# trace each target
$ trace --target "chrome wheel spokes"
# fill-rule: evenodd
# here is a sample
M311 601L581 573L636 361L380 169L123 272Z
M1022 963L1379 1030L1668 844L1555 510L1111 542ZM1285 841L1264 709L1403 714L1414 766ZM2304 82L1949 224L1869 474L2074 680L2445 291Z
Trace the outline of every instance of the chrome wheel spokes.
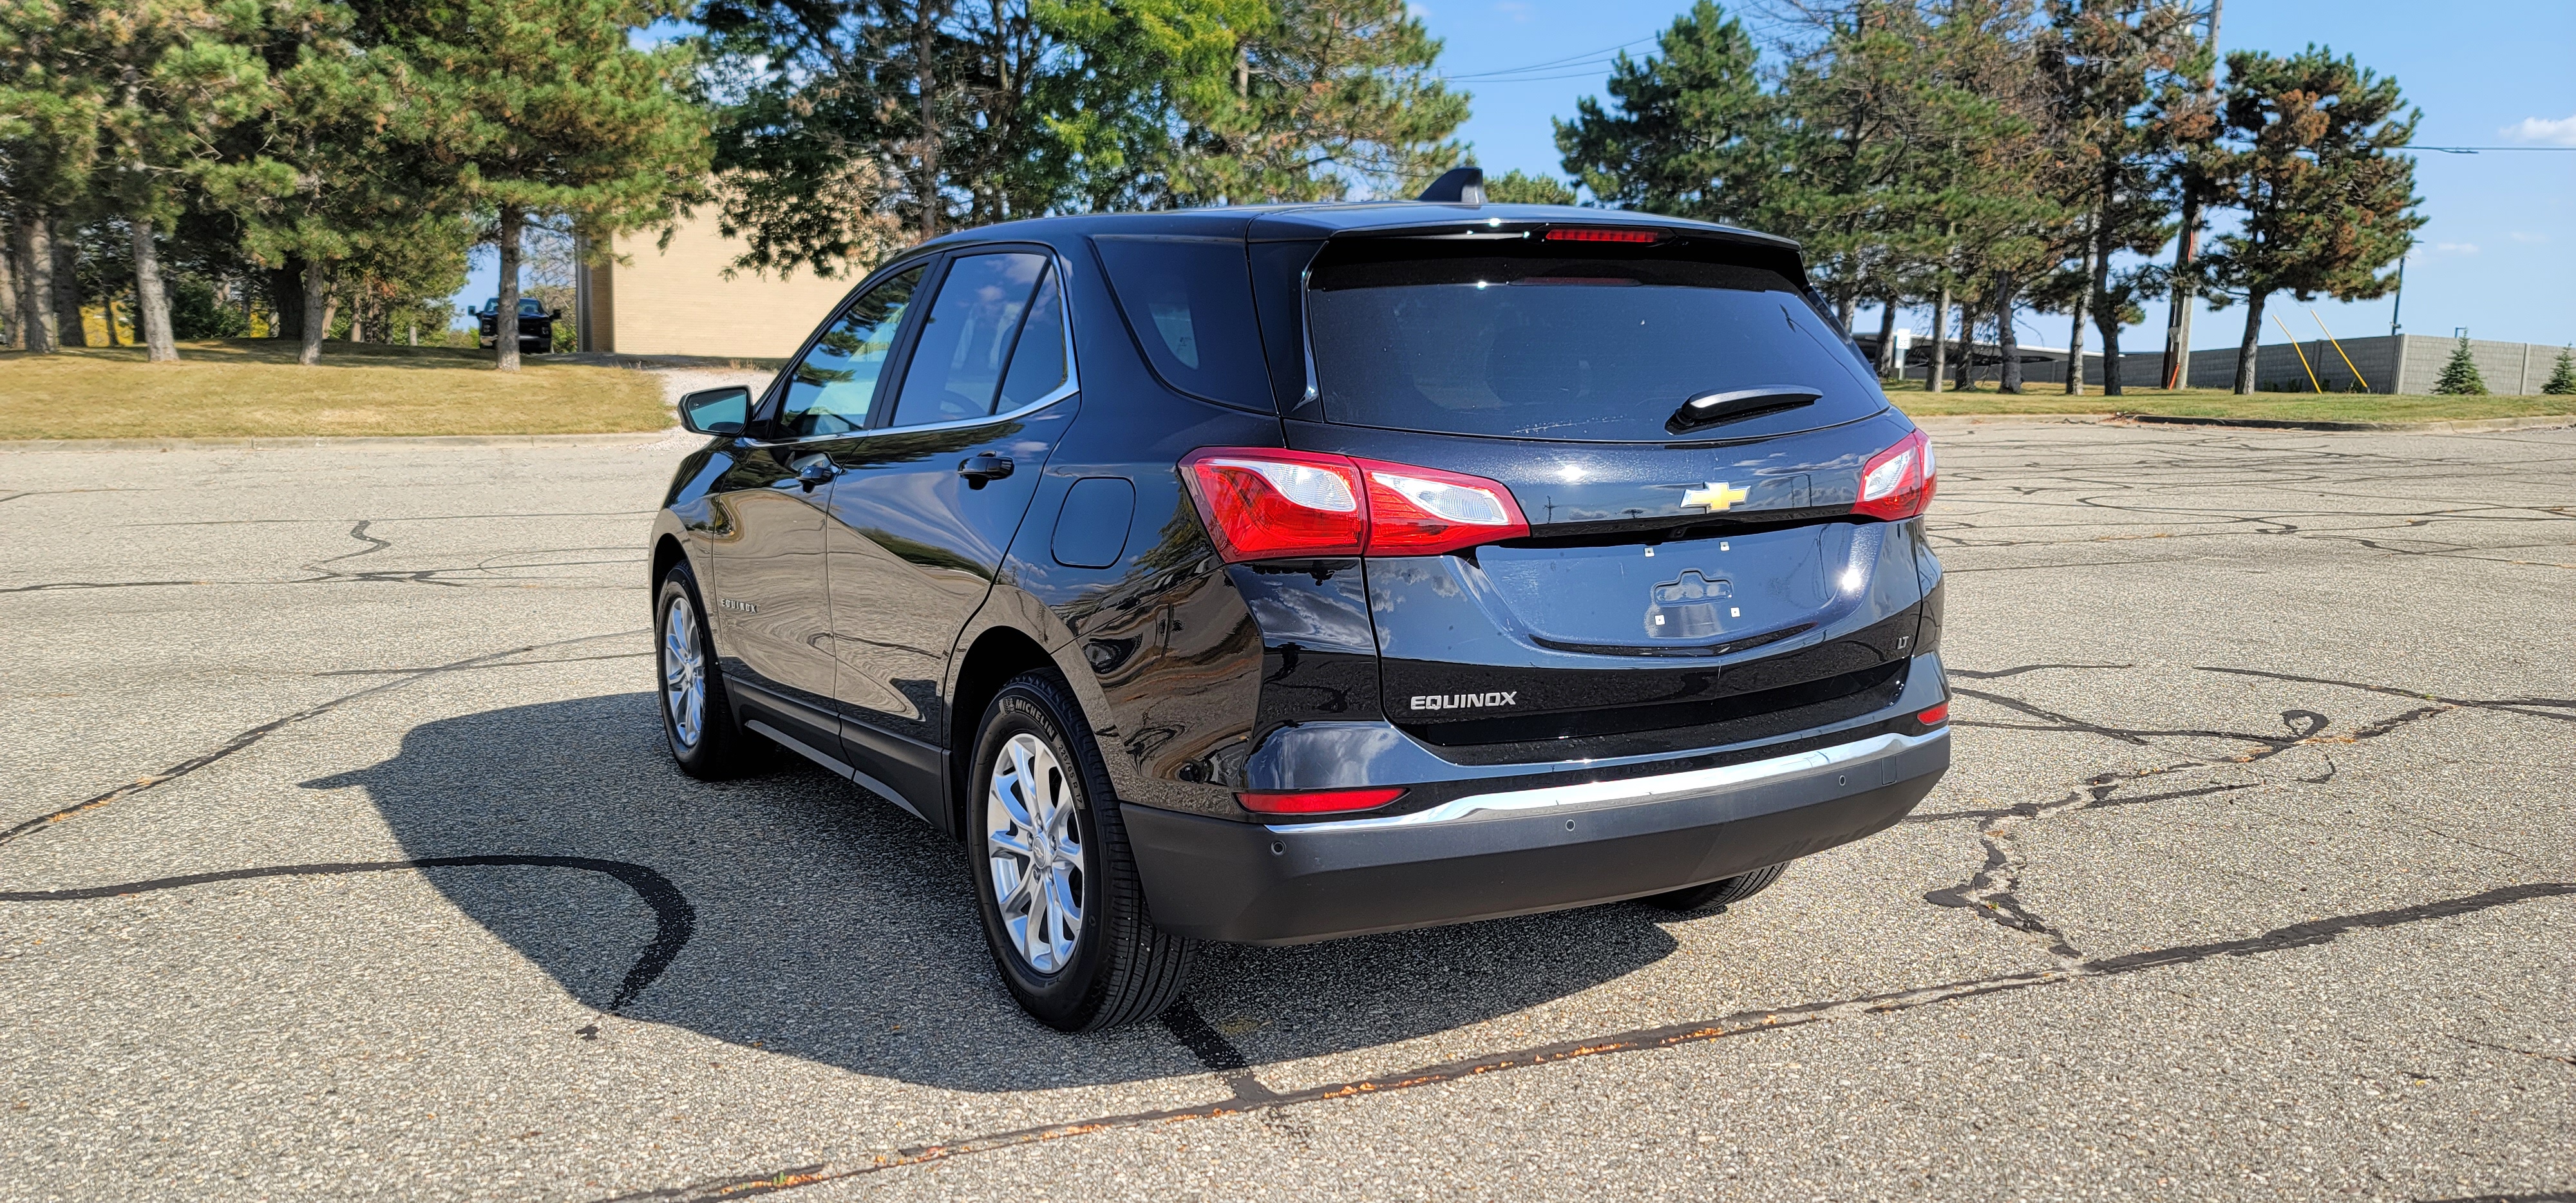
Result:
M1047 744L1032 733L1013 734L997 755L990 781L984 815L992 886L1010 944L1031 969L1043 974L1062 970L1072 957L1081 932L1084 853L1077 822L1079 805L1063 767Z
M694 608L685 595L672 599L664 618L662 652L663 692L675 742L683 752L695 748L703 734L706 689L705 666Z

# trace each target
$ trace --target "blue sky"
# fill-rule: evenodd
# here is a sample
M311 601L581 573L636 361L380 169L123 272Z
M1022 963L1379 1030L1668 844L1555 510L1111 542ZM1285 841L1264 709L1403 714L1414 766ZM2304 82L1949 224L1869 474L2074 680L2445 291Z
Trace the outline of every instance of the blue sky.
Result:
M2424 116L2416 139L2421 146L2576 146L2576 4L2565 0L2459 0L2434 8L2392 0L2232 0L2226 6L2221 47L2291 52L2318 41L2398 80ZM2403 317L2409 333L2445 335L2462 326L2479 338L2558 343L2576 342L2576 149L2419 155L2418 189L2430 220L2407 270ZM1440 66L1473 96L1471 118L1461 132L1485 168L1562 174L1550 120L1571 115L1577 97L1598 94L1614 47L1643 51L1685 6L1677 0L1415 0L1413 7L1445 45ZM2387 334L2390 300L2316 304L2317 314L2336 335ZM2194 318L2195 347L2234 347L2242 332L2242 308ZM2062 316L2027 315L2020 335L2035 344L2063 346L2068 332ZM2124 334L2124 350L2161 347L2165 313L2151 305L2145 322ZM2277 297L2271 308L2302 338L2314 337L2315 320L2302 307ZM493 292L495 271L486 252L459 298L477 302ZM1764 0L1733 6L1760 37ZM1921 331L1929 321L1918 311L1901 319ZM2265 341L2282 340L2267 318Z
M2423 114L2418 145L2576 145L2576 4L2565 0L2475 0L2432 6L2388 0L2227 0L2221 48L2292 52L2317 41L2397 80ZM2576 150L2420 154L2417 180L2429 222L2407 270L2403 316L2407 333L2446 335L2464 325L2476 338L2576 343ZM1684 6L1673 0L1415 0L1414 9L1444 42L1444 71L1473 94L1472 117L1461 132L1490 173L1513 168L1562 176L1550 119L1570 116L1577 97L1599 93L1610 55L1596 52L1628 42L1644 52ZM2391 301L2318 305L2317 313L2336 335L2387 334ZM2242 335L2242 307L2194 318L2194 347L2233 347ZM2123 336L2124 351L2161 347L2166 316L2160 304ZM2021 337L2052 347L2066 344L2066 318L2032 314L2021 325ZM2316 320L2284 296L2270 304L2301 338L2315 338ZM1767 26L1757 3L1730 6L1760 38ZM1548 63L1563 63L1499 79L1493 73ZM1923 331L1929 320L1919 310L1899 320ZM2283 341L2267 315L2265 342Z

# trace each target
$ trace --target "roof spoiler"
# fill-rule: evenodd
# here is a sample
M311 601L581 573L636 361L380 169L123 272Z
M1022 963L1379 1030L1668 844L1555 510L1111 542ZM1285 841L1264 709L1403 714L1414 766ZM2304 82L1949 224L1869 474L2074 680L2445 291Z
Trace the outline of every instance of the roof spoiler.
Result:
M1424 202L1443 202L1481 205L1485 199L1483 184L1484 174L1479 167L1466 166L1451 169L1437 179L1418 196L1417 200Z

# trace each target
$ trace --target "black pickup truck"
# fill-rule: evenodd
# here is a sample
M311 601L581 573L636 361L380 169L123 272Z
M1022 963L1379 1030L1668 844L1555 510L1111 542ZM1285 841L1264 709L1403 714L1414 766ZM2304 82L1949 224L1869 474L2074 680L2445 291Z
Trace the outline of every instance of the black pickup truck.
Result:
M561 310L548 312L536 298L523 297L519 300L518 329L520 350L523 354L542 353L552 350L554 345L554 323L561 318ZM497 298L491 298L476 312L479 316L479 343L483 346L493 346L496 336L499 304Z

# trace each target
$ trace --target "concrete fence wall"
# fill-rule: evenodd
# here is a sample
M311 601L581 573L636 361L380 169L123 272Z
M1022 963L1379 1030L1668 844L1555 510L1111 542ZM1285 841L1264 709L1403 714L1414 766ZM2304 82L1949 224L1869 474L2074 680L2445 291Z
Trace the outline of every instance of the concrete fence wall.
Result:
M2456 339L2434 336L2406 335L2342 339L2339 343L2325 339L2257 346L2255 381L2258 392L2312 392L2311 379L2326 392L2366 391L2377 393L2429 394L2456 346ZM2472 339L2470 352L2490 393L2501 395L2535 395L2549 378L2562 347L2548 345ZM2234 384L2238 353L2235 349L2195 350L2190 357L2187 387L2229 390ZM2162 388L2162 350L2124 351L2120 358L2122 384L2130 388ZM2066 368L2063 350L2024 347L2024 379L2030 386L2064 384ZM1999 375L1994 344L1977 344L1974 379L1991 384ZM1905 377L1922 380L1928 372L1928 345L1917 343ZM2103 383L2103 357L2096 351L2084 355L2085 383L2096 387ZM1865 351L1875 338L1864 338Z

